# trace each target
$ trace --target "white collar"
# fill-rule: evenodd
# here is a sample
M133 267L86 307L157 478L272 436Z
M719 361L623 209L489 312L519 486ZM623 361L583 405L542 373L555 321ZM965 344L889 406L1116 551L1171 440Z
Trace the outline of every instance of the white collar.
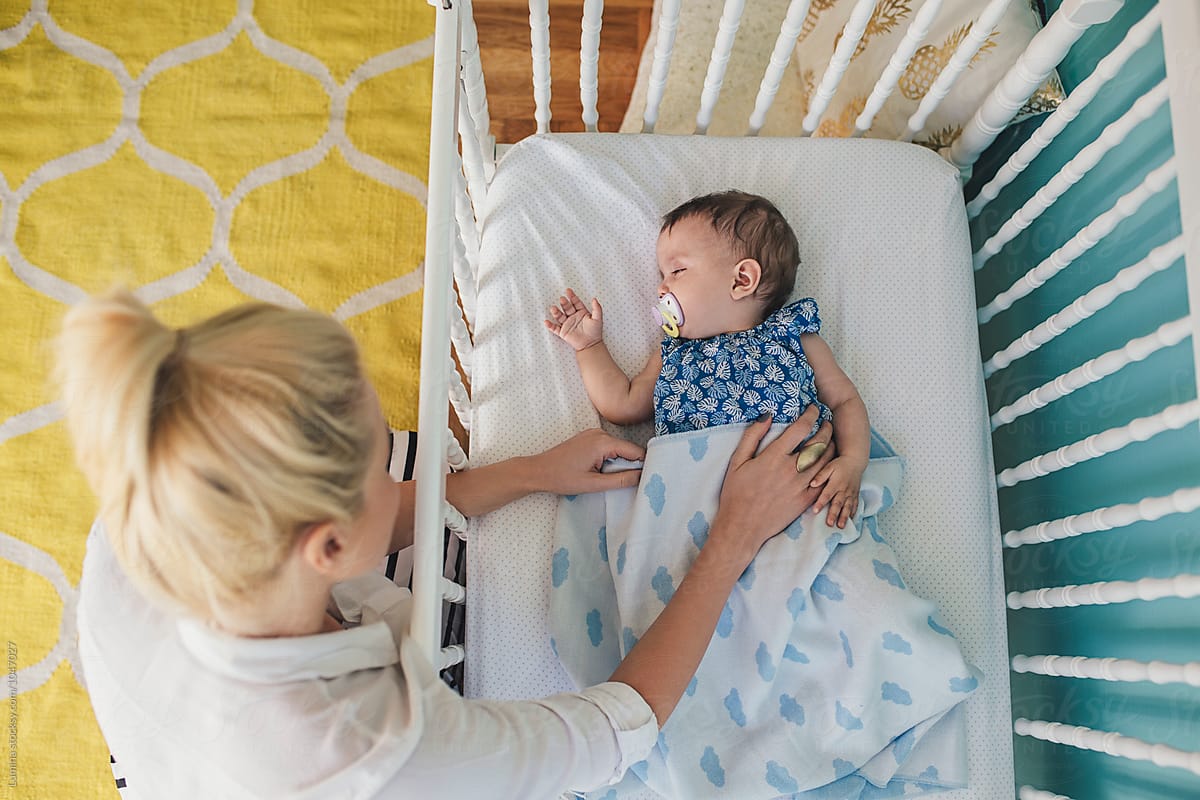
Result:
M232 678L253 683L277 683L336 677L360 670L390 666L399 662L400 642L407 632L411 606L411 594L380 573L372 572L333 586L330 610L339 612L343 621L357 624L345 630L298 637L254 638L236 636L220 631L197 619L179 618L177 627L183 646L200 662L213 671Z

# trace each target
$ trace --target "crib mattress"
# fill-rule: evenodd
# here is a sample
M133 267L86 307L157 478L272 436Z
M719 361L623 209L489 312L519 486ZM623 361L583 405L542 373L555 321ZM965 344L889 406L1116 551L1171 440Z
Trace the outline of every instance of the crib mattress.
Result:
M939 795L958 800L1012 797L1012 742L1000 534L975 314L976 307L965 213L956 169L921 147L890 141L815 139L798 140L603 134L554 134L526 139L505 153L483 211L473 374L472 462L479 466L546 449L581 430L601 424L584 390L572 351L541 325L547 307L568 286L603 303L606 345L628 375L639 371L662 336L649 314L658 280L653 250L661 215L690 197L731 187L754 192L773 200L797 230L802 258L794 297L814 296L821 310L823 336L867 404L872 424L907 461L903 497L884 519L910 589L936 602L984 681L967 706L970 789ZM529 698L572 689L549 644L550 564L557 497L534 495L473 521L468 537L467 695L480 697ZM644 443L652 433L650 425L621 428L605 425L610 431Z

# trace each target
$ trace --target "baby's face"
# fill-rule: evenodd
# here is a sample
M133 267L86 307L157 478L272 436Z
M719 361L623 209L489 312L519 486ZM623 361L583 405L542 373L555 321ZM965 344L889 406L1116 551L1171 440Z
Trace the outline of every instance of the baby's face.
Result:
M675 296L683 312L684 321L679 330L680 337L690 339L707 338L726 331L734 308L733 289L737 258L707 220L699 217L681 219L670 229L660 233L656 248L660 277L657 293L660 298L669 292Z

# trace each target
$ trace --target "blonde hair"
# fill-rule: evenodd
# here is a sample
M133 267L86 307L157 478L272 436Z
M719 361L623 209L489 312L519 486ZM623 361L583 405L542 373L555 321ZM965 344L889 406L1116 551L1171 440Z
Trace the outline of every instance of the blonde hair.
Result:
M250 602L280 571L302 531L313 522L352 520L361 510L373 431L364 405L366 385L356 344L344 327L323 314L256 303L240 306L180 331L167 328L129 292L118 290L80 302L66 314L58 344L58 379L78 462L98 498L109 541L123 569L142 591L208 620L217 609Z

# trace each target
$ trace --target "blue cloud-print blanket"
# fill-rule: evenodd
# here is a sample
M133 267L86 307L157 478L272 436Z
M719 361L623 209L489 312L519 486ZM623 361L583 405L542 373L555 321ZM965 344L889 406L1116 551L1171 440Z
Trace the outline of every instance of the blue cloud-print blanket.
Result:
M614 800L642 789L642 782L666 798L865 798L902 796L966 785L965 734L957 707L977 686L980 673L964 661L955 637L940 623L935 606L908 591L876 518L897 496L903 470L901 461L877 438L863 482L859 512L843 531L826 525L822 514L807 512L765 545L733 590L699 669L661 733L655 750L616 786L588 796L598 800ZM552 569L551 619L552 645L571 677L580 687L604 681L665 606L706 539L727 464L745 426L732 425L653 438L649 444L639 487L564 498L559 505Z

